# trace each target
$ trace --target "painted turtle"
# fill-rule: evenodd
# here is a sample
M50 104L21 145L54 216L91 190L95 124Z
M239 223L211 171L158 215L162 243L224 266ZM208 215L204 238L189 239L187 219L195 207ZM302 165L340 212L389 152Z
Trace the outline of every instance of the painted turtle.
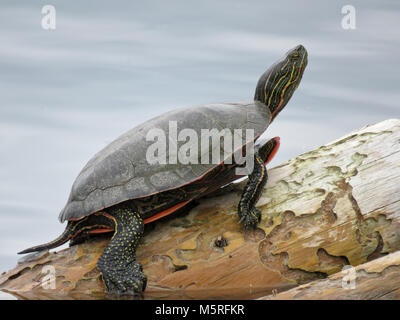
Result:
M288 52L285 56L270 67L260 78L257 84L253 103L225 103L204 105L172 111L152 119L134 128L118 138L95 155L81 171L74 183L67 203L59 217L61 222L68 221L65 231L54 241L27 249L19 253L25 253L54 248L69 240L73 243L83 239L85 235L106 232L114 232L113 236L104 251L97 264L108 291L120 294L133 294L145 290L147 279L140 264L136 260L136 249L143 232L145 224L172 213L194 200L216 191L238 178L236 168L244 165L238 161L211 163L203 161L184 164L173 161L149 163L147 155L148 148L155 143L148 140L149 132L154 129L161 130L169 140L169 145L173 148L172 135L176 135L171 128L171 123L181 128L190 129L201 137L202 130L211 128L226 129L235 134L235 129L249 129L254 131L254 137L251 142L257 140L288 102L300 82L307 63L307 51L303 46L299 45ZM276 137L258 146L253 154L253 168L238 205L239 218L244 224L245 228L257 226L262 215L255 205L267 180L266 164L275 154L279 146L279 138ZM241 142L239 148L242 155L246 143ZM171 160L174 156L164 153L166 159ZM217 151L226 154L222 147Z

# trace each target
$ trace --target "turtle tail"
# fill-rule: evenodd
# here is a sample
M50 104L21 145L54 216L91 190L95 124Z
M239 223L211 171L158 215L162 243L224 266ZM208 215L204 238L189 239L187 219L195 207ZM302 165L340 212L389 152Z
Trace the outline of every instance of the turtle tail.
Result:
M73 237L74 231L72 227L71 229L71 223L68 223L68 224L64 232L58 237L54 240L50 242L40 245L28 248L20 252L17 253L20 254L24 254L32 252L40 251L48 249L51 249L60 246L65 243Z

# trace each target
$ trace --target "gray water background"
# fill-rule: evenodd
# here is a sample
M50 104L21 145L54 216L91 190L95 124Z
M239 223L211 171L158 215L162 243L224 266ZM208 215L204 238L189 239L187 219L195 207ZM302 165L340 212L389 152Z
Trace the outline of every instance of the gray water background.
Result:
M252 99L258 77L288 50L298 44L303 44L309 52L309 63L299 88L286 108L268 130L268 137L281 136L281 149L270 165L274 166L299 154L316 148L360 127L399 116L400 1L396 0L328 1L236 1L56 1L2 1L0 8L0 272L13 267L18 259L16 252L29 246L49 241L60 234L65 227L56 218L67 200L73 180L91 156L125 131L154 116L178 107L207 103ZM56 30L46 31L41 28L41 7L47 4L53 4L57 11ZM343 30L341 7L348 3L356 8L356 30Z

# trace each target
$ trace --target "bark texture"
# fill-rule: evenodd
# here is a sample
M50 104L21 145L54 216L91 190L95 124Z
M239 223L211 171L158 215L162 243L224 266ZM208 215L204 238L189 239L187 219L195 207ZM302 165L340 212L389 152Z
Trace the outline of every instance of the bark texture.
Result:
M274 294L259 299L262 300L303 300L307 299L312 300L317 300L321 299L328 300L368 300L372 299L376 300L381 299L387 300L400 299L400 253L399 251L357 266L341 271L330 276L326 279L318 280L308 283L280 293Z
M187 212L168 217L146 227L145 235L137 253L138 259L143 265L149 281L144 298L255 298L269 294L274 289L281 291L319 279L323 279L342 270L345 265L360 265L400 249L400 120L392 119L371 126L367 126L318 149L308 152L269 170L269 180L257 205L262 211L262 220L257 229L244 232L242 226L238 224L237 206L244 183L237 184L230 192L216 197L201 200L199 205ZM95 240L54 253L42 253L36 260L24 262L0 276L0 288L21 298L35 299L76 298L104 298L104 287L95 264L108 240ZM43 283L48 279L47 266L55 267L56 289L44 288Z

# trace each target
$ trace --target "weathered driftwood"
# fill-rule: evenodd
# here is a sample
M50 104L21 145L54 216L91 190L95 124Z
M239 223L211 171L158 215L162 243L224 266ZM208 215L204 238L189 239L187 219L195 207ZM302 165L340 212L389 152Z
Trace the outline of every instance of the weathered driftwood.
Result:
M307 299L315 300L320 299L330 299L362 300L371 299L400 299L400 250L385 256L357 266L352 269L347 269L329 276L328 278L314 281L274 295L270 295L259 299L261 300L270 300Z
M262 211L263 217L258 229L245 232L238 223L237 206L243 184L236 186L232 192L214 198L204 199L188 213L172 216L148 226L146 233L138 252L138 260L142 262L145 272L148 276L148 289L143 297L186 298L253 298L267 295L273 289L282 290L319 279L340 271L346 265L358 265L400 249L400 120L388 120L377 124L360 129L332 143L301 155L279 166L269 170L269 181L258 204ZM23 263L0 277L0 288L23 298L90 298L103 297L104 287L95 264L107 241L103 239L45 255L34 261ZM54 266L56 273L56 289L45 289L42 284L46 277L43 266Z

